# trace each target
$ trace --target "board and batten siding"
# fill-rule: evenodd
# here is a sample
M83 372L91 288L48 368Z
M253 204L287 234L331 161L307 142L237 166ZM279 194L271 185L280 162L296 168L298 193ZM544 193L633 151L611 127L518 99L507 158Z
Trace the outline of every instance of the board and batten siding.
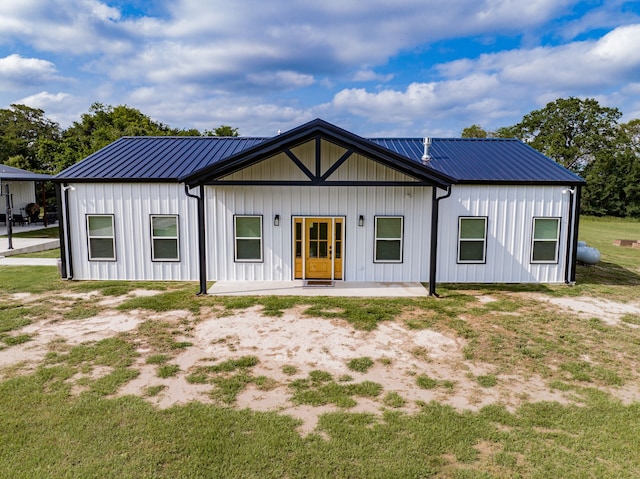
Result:
M36 202L35 183L32 181L3 181L1 184L1 191L4 195L4 185L9 185L9 191L12 198L13 214L22 214L26 217L27 216L24 210L27 204ZM6 199L3 196L0 200L0 211L5 214Z
M565 257L567 249L568 215L570 195L563 186L503 185L483 186L469 185L453 185L451 196L440 203L437 278L437 282L520 283L564 283ZM486 264L457 264L458 242L458 220L459 216L487 216ZM561 217L560 224L558 262L554 264L531 264L531 252L534 217Z
M265 186L206 186L205 191L208 252L208 279L213 280L285 281L293 279L293 256L292 239L293 217L323 217L344 216L344 281L427 281L431 212L431 187L407 187ZM374 219L375 215L404 216L403 263L374 263ZM234 215L261 215L263 219L263 261L259 263L234 262ZM359 215L364 216L364 227L358 227ZM280 218L280 226L273 226L276 213Z
M73 183L74 190L67 191L71 221L70 230L74 279L165 280L197 280L199 276L198 263L197 200L185 196L183 184L151 183L138 184L128 183ZM178 215L180 262L151 261L151 234L150 215ZM89 261L88 251L86 215L114 214L116 261Z

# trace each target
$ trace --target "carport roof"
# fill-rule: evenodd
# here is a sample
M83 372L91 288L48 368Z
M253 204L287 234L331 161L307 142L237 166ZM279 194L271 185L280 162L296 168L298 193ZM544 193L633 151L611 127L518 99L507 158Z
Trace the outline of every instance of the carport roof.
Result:
M33 173L25 170L0 164L0 181L46 181L53 180L53 176L50 175Z

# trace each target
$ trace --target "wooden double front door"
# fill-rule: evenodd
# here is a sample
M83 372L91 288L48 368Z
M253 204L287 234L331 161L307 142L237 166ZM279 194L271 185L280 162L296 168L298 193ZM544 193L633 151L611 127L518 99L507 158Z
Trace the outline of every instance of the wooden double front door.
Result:
M300 217L294 219L293 237L294 249L295 279L343 279L344 217Z

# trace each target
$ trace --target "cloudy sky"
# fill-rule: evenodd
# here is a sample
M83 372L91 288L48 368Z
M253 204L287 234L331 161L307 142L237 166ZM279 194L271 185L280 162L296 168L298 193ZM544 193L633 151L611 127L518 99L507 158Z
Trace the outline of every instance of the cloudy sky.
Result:
M66 128L96 101L112 105L127 104L172 127L212 129L224 123L238 128L242 135L272 135L319 117L363 136L459 136L462 129L476 122L489 130L518 122L524 114L560 97L592 97L623 112L623 122L640 116L640 0L325 0L319 1L275 0L2 0L0 7L0 109L17 102L44 109L47 116Z

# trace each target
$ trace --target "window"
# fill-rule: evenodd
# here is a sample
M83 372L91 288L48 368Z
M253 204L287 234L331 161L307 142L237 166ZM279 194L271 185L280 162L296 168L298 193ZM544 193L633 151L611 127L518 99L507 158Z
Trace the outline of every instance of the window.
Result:
M486 263L486 247L487 217L459 217L458 242L458 263Z
M116 261L115 250L114 215L87 215L88 248L89 254L89 260L101 260Z
M235 255L235 261L240 262L262 262L262 216L234 216Z
M403 217L381 217L375 216L375 247L374 258L375 262L402 262L402 247L403 225Z
M560 218L534 218L533 228L532 249L531 261L534 263L558 263L558 251Z
M150 215L151 229L151 243L152 261L180 261L179 254L179 238L178 217L175 215Z

